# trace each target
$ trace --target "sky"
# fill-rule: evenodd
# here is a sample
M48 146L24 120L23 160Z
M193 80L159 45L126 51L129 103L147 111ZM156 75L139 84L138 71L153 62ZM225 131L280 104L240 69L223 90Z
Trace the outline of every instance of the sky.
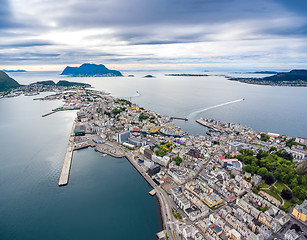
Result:
M301 0L128 0L0 0L0 69L22 69L39 71L50 70L60 71L66 66L77 66L87 62L100 64L104 64L108 67L119 70L156 70L160 69L179 70L240 69L257 69L270 70L302 68L307 68L307 0Z

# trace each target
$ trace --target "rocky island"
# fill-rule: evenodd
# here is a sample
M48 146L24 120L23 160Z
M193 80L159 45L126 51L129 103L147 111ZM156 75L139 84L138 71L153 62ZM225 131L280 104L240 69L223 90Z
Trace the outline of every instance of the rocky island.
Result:
M275 75L261 78L240 78L226 77L230 80L237 81L244 83L261 85L280 86L288 86L303 87L307 87L307 70L292 70L289 72L284 72L276 74Z
M116 70L111 70L107 68L102 64L96 65L98 64L94 64L87 63L83 64L79 67L73 67L67 66L61 74L62 75L68 75L74 77L107 77L122 76L121 72L120 72Z

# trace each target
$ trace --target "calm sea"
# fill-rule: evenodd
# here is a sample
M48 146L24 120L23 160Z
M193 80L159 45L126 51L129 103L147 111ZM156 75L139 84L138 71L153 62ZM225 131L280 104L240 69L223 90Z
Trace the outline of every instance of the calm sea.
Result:
M0 239L155 239L155 233L162 230L157 199L148 195L150 188L127 160L101 156L91 149L76 151L74 155L69 183L67 186L59 188L57 184L75 112L60 112L42 119L41 115L60 105L60 101L45 102L41 101L33 101L33 97L20 97L0 100L0 227ZM228 81L222 76L198 77L175 77L165 76L161 73L152 73L156 78L143 78L147 73L136 73L134 77L102 78L71 78L59 76L57 72L30 72L9 74L22 84L45 80L57 80L62 79L89 83L97 89L109 92L114 96L129 99L144 107L162 114L179 117L190 117L187 122L177 120L176 123L192 135L204 135L207 129L195 123L195 119L202 117L214 118L218 120L240 123L258 131L273 132L294 136L307 137L306 118L307 88L257 86Z

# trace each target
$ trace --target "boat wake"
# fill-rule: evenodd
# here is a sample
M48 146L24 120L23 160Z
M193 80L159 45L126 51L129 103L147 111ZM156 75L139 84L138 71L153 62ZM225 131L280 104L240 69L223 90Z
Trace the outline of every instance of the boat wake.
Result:
M121 98L125 99L130 100L133 98L136 98L141 96L141 95L137 90L136 93L134 95L128 96L122 96Z
M240 102L245 100L243 97L242 99L238 99L238 100L231 101L224 103L216 105L202 109L198 110L193 112L188 115L188 119L195 117L197 114L210 110L216 108L231 104Z

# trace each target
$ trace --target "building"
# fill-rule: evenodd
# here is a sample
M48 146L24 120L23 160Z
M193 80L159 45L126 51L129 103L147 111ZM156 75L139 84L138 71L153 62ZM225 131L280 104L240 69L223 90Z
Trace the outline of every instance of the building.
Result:
M293 208L292 215L299 220L304 221L304 223L307 219L307 200L303 200L305 201L300 205L297 205Z
M85 125L77 125L74 130L75 136L84 136L85 135L85 131L86 129Z
M144 165L149 168L153 167L154 166L154 162L148 159L145 159L144 161Z
M145 146L146 144L146 139L144 139L140 137L132 137L128 138L128 141L132 144L136 146Z
M206 204L210 207L213 207L223 202L222 198L218 195L214 193L209 194L203 193L204 197L204 200Z
M173 195L174 202L175 202L177 206L184 210L190 208L191 204L190 206L190 201L180 192L174 192Z
M235 229L231 229L233 230L229 231L230 238L234 240L240 240L241 238L240 232L239 234Z
M297 142L304 145L307 145L307 138L298 137L294 140Z
M149 149L145 149L144 152L145 159L146 158L151 160L152 159L153 151L152 151Z
M159 165L154 165L150 167L147 171L148 175L151 177L160 172L161 169Z
M229 143L228 150L229 153L236 153L240 151L243 147L244 146L243 143L239 142L231 142L233 143Z
M284 238L286 240L295 240L299 238L299 236L296 232L295 229L290 229L285 233Z
M202 158L202 155L200 150L198 149L190 149L187 154L188 155L194 158Z
M130 131L127 131L119 133L116 134L117 141L120 145L121 144L128 141L128 140L130 136Z

